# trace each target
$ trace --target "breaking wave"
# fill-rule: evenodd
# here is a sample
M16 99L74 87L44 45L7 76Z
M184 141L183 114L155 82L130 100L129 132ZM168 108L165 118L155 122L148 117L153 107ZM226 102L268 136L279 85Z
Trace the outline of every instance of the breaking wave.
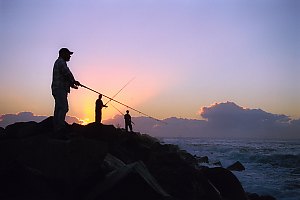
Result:
M208 156L212 168L216 162L221 163L221 166L226 167L237 161L239 161L245 166L246 170L241 172L234 172L247 192L257 193L261 195L272 195L278 200L298 200L300 195L300 141L276 140L241 140L219 139L180 138L164 138L162 142L174 144L194 155L201 156Z

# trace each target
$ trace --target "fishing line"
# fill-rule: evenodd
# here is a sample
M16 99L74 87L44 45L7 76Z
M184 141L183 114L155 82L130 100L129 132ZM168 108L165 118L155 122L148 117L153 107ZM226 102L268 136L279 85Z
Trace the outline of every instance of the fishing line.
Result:
M99 92L88 87L84 85L80 84L80 86L85 88L98 94L100 94L105 97L109 99L110 99L110 100L122 105L135 111L141 114L157 121L162 123L167 124L167 123L161 120L151 116L140 111L121 102L118 101L106 95L102 94Z
M112 99L118 95L127 85L135 79L135 77L134 77L126 83L116 94L112 97ZM107 102L107 103L104 104L107 105L111 100L110 98Z

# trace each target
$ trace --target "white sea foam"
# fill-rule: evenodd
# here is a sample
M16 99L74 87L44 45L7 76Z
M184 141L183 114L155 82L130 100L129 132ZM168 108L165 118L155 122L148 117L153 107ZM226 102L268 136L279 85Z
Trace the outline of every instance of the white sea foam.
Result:
M239 161L245 166L246 170L241 172L233 172L238 178L247 192L256 193L260 195L271 195L275 197L279 200L299 200L300 194L300 141L280 140L249 140L217 139L183 138L161 138L164 143L176 144L181 148L187 151L193 155L202 156L208 156L210 164L220 161L223 167L227 167L237 161Z

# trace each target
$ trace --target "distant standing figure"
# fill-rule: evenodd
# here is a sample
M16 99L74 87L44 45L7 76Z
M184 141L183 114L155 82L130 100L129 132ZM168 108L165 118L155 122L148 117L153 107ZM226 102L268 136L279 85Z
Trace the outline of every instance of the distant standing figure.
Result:
M102 108L105 107L109 107L105 105L104 105L102 100L102 96L101 93L96 101L95 110L95 122L100 123L101 123L102 117Z
M80 84L79 82L75 80L73 75L67 65L67 62L70 61L71 55L74 53L69 50L70 49L65 48L61 48L59 51L59 56L57 60L55 61L53 69L52 84L51 83L52 94L54 98L55 102L55 104L53 120L54 131L58 131L64 128L66 124L65 121L65 116L69 109L68 105L68 101L67 97L70 92L70 87L77 89Z
M131 117L129 113L129 110L127 110L125 116L124 114L125 124L125 128L127 133L128 131L128 126L129 128L132 133L132 124Z

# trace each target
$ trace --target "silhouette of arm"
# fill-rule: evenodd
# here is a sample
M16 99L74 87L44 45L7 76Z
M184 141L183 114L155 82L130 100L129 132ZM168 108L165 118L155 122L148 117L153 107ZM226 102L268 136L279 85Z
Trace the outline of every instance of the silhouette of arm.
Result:
M109 107L105 105L104 106L102 99L100 103L101 107L101 108L105 107Z

